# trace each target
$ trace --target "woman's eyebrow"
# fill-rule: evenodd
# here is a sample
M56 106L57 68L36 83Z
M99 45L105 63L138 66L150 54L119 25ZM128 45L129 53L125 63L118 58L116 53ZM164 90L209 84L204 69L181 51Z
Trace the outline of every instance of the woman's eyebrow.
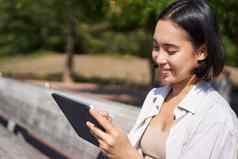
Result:
M166 47L170 47L174 48L179 49L179 46L178 46L174 44L168 43L163 43L165 44L161 44Z
M166 47L172 47L178 49L179 49L179 46L175 44L165 42L165 43L160 44ZM159 44L159 43L154 37L153 40L153 44Z

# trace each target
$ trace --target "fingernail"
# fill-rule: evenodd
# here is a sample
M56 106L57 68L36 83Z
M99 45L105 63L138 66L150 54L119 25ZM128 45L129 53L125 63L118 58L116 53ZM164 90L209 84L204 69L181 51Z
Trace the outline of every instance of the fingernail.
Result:
M92 105L90 105L90 109L94 109L94 106Z
M88 121L87 120L86 125L90 127L94 127L94 124Z
M89 110L93 113L95 113L97 111L93 108L92 108Z

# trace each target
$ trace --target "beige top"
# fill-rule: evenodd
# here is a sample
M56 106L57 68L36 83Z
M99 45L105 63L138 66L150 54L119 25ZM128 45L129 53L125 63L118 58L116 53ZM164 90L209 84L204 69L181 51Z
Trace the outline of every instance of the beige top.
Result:
M151 126L151 124L150 124L145 131L141 139L140 144L141 149L143 154L144 159L165 159L166 146L166 142L169 131L169 129L167 129L164 131L162 131L162 128L160 124L156 124L156 126Z

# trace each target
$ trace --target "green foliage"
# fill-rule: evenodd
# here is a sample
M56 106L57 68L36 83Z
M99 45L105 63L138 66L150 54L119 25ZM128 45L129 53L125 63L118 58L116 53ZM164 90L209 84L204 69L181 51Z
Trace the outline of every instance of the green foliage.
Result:
M162 8L166 5L172 1L170 0L159 0L161 1L155 0L117 0L111 8L111 9L108 14L109 19L113 25L115 29L122 30L127 30L136 29L139 27L148 27L150 31L151 29L152 31L152 26L154 26L156 17Z
M119 54L117 53L124 54L129 54L142 57L148 57L151 55L150 50L152 42L151 41L151 34L150 34L145 31L141 29L125 33L123 32L108 31L95 35L91 35L85 36L85 41L87 41L86 46L87 50L86 51L90 53L112 53Z
M238 37L238 28L236 27L238 24L238 17L237 19L238 13L238 1L236 0L218 0L220 1L214 0L209 0L210 3L216 13L218 21L220 25L220 28L224 38L223 39L224 44L226 53L226 63L230 65L237 66L238 66Z
M234 66L238 66L238 62L237 64L238 58L237 53L238 49L237 45L234 44L229 37L225 36L223 39L224 46L225 50L226 64L228 64Z
M77 29L75 34L76 38L76 51L83 53L88 52L92 53L101 52L112 52L124 54L131 54L143 57L150 57L150 51L151 37L157 16L162 9L174 0L88 0L84 1L80 0L42 0L38 1L32 0L0 0L0 55L8 53L22 53L26 54L40 50L50 50L64 52L66 40L65 36L67 32L69 19L73 18ZM227 64L238 65L237 55L238 51L237 47L238 41L238 17L238 0L209 0L209 2L217 13L222 32L225 37L224 41L227 54ZM96 32L90 30L95 26L105 22L109 23L109 28L105 30Z
M74 21L79 24L83 22L95 22L102 18L108 5L106 0L96 0L98 1L90 0L85 1L71 0L67 1L63 0L42 0L38 1L30 0L0 0L0 53L29 53L35 50L40 49L50 49L60 51L64 51L65 46L65 40L64 36L67 29L68 19L73 16Z
M238 17L237 19L238 13L238 1L236 0L220 0L218 1L214 0L210 0L211 5L216 12L217 16L218 19L221 26L222 30L224 33L232 38L233 38L238 35L238 28L236 27L238 24Z
M18 2L11 0L12 1L7 1L1 0L0 3L0 18L1 23L0 28L0 42L1 52L10 52L14 53L19 52L23 52L34 49L35 48L40 44L40 38L35 36L33 33L39 32L38 28L32 27L33 26L37 24L36 19L33 19L30 15L29 17L26 13L25 7L23 1L16 1Z

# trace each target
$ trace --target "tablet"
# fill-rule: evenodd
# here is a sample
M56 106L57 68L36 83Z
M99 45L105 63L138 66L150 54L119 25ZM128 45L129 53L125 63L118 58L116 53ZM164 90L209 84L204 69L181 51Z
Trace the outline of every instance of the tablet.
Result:
M91 122L97 127L104 131L106 130L91 116L89 112L90 106L71 99L62 95L55 93L51 93L52 96L61 110L76 132L80 137L93 144L97 146L99 145L98 142L94 136L92 135L91 134L88 127L87 128L86 122L89 121Z

